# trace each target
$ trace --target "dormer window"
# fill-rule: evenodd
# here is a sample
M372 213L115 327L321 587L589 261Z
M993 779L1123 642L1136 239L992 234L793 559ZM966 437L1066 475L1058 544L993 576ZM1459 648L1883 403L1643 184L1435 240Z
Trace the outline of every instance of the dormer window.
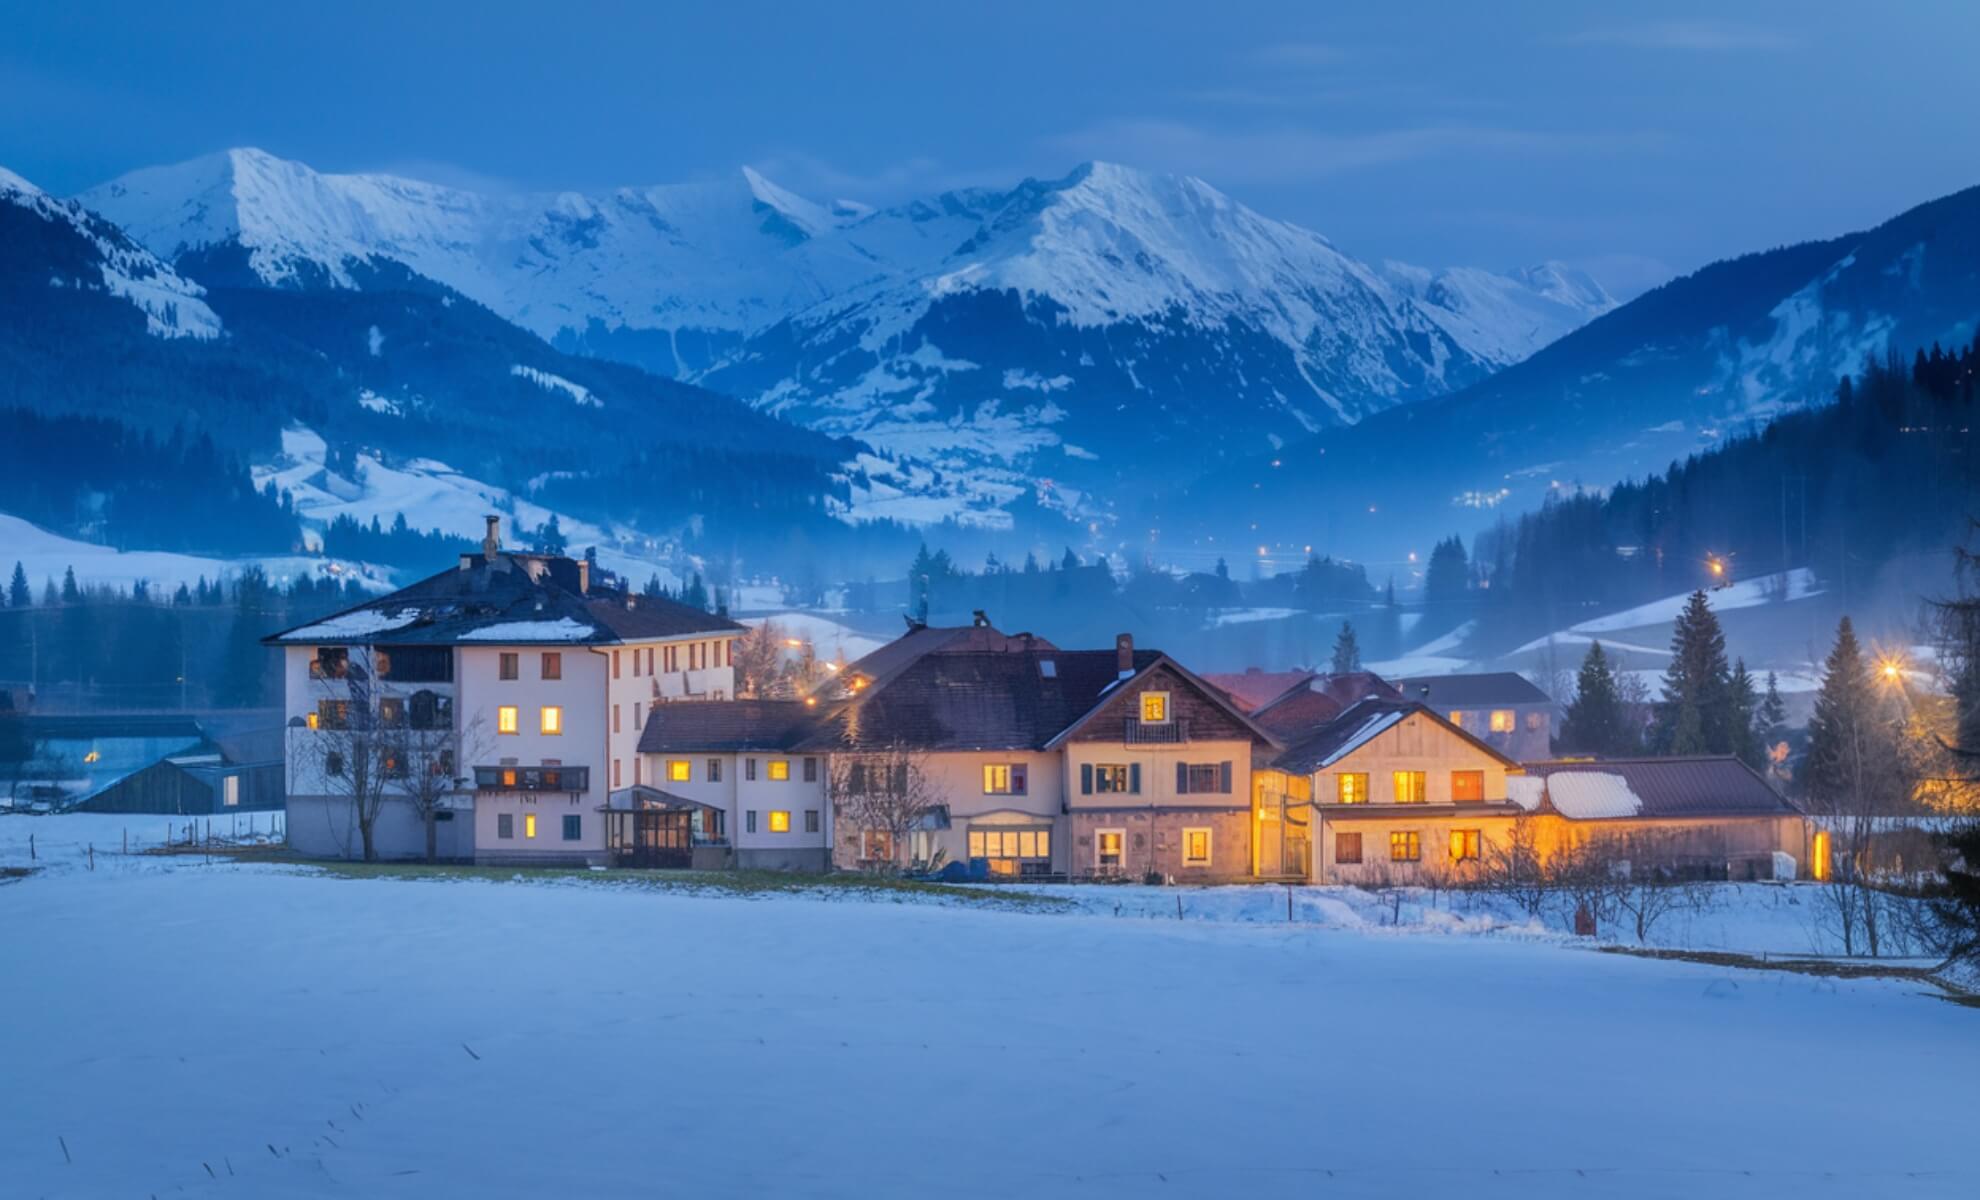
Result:
M1170 694L1166 692L1144 692L1140 697L1140 718L1143 723L1157 724L1166 723L1170 720Z

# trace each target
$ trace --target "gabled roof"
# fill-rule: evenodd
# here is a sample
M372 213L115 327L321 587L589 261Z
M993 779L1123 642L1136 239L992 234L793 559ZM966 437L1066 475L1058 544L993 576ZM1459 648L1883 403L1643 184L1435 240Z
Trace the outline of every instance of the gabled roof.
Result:
M638 745L641 753L726 752L744 750L788 750L795 746L819 721L819 711L801 700L746 699L726 701L679 701L656 704L649 711Z
M1276 768L1294 774L1309 774L1342 760L1409 716L1418 715L1511 769L1518 770L1519 764L1421 703L1371 698L1358 702L1305 739L1293 745L1273 763Z
M1267 671L1252 666L1243 672L1207 673L1201 677L1205 682L1225 692L1238 709L1252 714L1295 691L1303 691L1317 673L1309 669L1296 669L1280 671Z
M1386 681L1371 672L1360 671L1337 675L1312 674L1303 686L1284 694L1252 713L1254 719L1288 743L1316 730L1362 700L1377 699L1401 702L1405 697Z
M1406 699L1426 702L1439 708L1458 708L1478 706L1552 704L1552 698L1523 676L1514 671L1400 678L1392 682Z
M1544 804L1568 818L1576 820L1795 816L1800 811L1743 762L1732 756L1705 756L1578 761L1552 761L1526 764L1528 778L1537 781L1509 794L1524 807L1534 808Z
M924 751L990 749L1039 750L1092 709L1120 681L1116 652L1054 650L950 650L926 652L862 689L857 695L830 708L796 748L825 751L854 747L905 746ZM1157 653L1142 650L1134 656L1139 669L1162 659Z
M617 593L602 595L582 592L581 574L574 559L498 552L493 559L464 554L460 565L383 596L264 638L271 645L605 644L692 635L742 632L742 624L670 600Z
M1058 653L1058 648L1047 640L1028 633L1008 635L987 624L943 627L911 624L906 633L850 663L833 678L824 682L814 693L822 699L826 694L843 691L842 682L856 677L865 680L867 689L884 684L929 654L944 653Z
M1088 652L1106 655L1114 660L1118 685L1144 676L1159 668L1171 670L1190 688L1221 709L1237 723L1269 746L1278 748L1282 743L1277 736L1260 725L1234 703L1230 696L1221 689L1210 684L1165 654L1157 652L1144 664L1142 660L1143 652L1137 651L1135 655L1135 669L1131 675L1122 675L1118 669L1118 658L1115 652ZM1054 746L1064 741L1097 715L1111 697L1114 687L1110 685L1097 696L1093 706L1053 737L1048 744Z

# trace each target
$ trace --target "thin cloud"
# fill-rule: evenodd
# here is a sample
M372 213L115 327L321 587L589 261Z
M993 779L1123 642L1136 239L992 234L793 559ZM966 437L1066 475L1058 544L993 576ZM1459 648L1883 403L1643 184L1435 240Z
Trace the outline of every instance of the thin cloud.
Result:
M1330 44L1311 42L1290 42L1261 47L1252 52L1250 58L1259 63L1284 66L1313 66L1340 63L1348 58L1346 51Z
M1794 49L1800 43L1780 30L1708 21L1664 21L1614 28L1585 30L1553 39L1557 44L1607 46L1633 49L1706 53L1774 52Z
M1309 179L1436 158L1451 158L1482 153L1501 155L1538 155L1651 150L1663 143L1663 136L1650 133L1575 133L1457 124L1444 124L1340 134L1298 128L1233 132L1172 120L1142 119L1107 122L1047 139L1049 148L1080 158L1103 158L1156 169L1198 174L1221 183L1278 182Z

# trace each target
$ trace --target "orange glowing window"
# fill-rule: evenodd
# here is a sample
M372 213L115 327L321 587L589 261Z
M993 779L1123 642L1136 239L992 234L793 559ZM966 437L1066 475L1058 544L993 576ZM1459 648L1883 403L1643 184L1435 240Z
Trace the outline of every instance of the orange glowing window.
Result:
M772 781L788 781L790 777L790 764L788 760L778 759L773 759L768 761L768 778ZM784 815L788 820L788 814Z
M1337 776L1337 802L1344 804L1352 804L1367 803L1369 794L1368 774L1364 773L1343 773Z
M1515 727L1515 713L1511 710L1491 710L1489 718L1489 727L1491 732L1498 733L1508 733L1513 731Z
M1465 830L1451 830L1449 845L1450 858L1454 861L1476 860L1480 858L1481 844L1481 832L1475 829Z
M1169 692L1146 692L1140 698L1141 721L1148 723L1166 723L1169 719Z
M498 709L497 734L508 735L516 735L519 731L519 708L515 706L500 706Z
M537 819L534 813L524 814L524 837L533 839L537 836L536 830Z
M768 816L768 830L773 833L784 833L790 830L790 812L783 810L770 810Z
M1414 831L1399 831L1390 833L1390 846L1391 860L1399 862L1414 862L1420 860L1420 835Z
M563 732L562 725L561 706L542 706L540 716L540 730L543 735L559 735Z
M1484 800L1484 772L1479 770L1452 771L1451 778L1452 801L1457 802L1479 802Z
M669 760L668 765L668 779L673 782L691 782L691 760Z
M1396 803L1421 803L1427 800L1426 774L1421 771L1397 771L1392 774Z

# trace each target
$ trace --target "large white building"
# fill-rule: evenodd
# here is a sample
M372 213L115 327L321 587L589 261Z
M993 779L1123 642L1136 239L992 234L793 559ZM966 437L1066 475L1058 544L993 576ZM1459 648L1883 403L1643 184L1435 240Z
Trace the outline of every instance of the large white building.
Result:
M595 588L585 561L501 550L495 517L480 554L463 554L456 567L385 596L268 638L284 652L289 842L302 853L324 857L361 857L360 808L376 811L372 834L377 858L417 858L427 854L426 808L435 809L435 847L439 858L508 863L608 862L612 804L633 804L646 781L639 737L655 706L677 700L728 700L734 692L731 645L745 630L738 622L672 601Z

